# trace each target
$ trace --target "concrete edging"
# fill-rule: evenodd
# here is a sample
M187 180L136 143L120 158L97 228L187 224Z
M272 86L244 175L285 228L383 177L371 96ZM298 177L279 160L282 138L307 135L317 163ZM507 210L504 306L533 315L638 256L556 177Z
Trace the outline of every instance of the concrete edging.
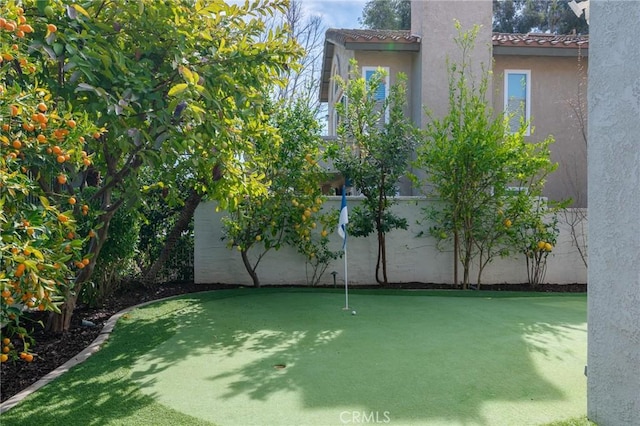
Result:
M47 384L51 382L75 366L83 362L99 350L109 337L119 319L127 313L135 309L154 303L170 299L177 296L171 296L165 298L149 301L132 306L116 313L108 319L99 334L93 342L81 352L34 383L0 404L0 414L5 412L12 408L28 396Z

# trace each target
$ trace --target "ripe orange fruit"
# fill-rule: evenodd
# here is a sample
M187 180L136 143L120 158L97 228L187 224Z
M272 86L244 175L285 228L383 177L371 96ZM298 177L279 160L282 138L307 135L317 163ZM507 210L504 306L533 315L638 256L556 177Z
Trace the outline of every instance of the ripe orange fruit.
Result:
M39 304L38 306L38 310L40 311L44 311L46 307L45 306L44 304Z
M4 27L7 31L11 32L15 31L16 27L16 25L13 21L9 21L5 23Z
M2 126L2 130L6 132L8 132L10 129L10 125L8 124L3 124Z
M18 140L17 139L12 142L13 149L20 149L22 147L22 143Z
M45 103L41 102L37 105L37 109L42 112L46 112L48 109L47 105Z
M62 151L58 145L54 146L52 150L55 155L59 155L63 152Z
M82 262L85 266L89 265L90 261L88 258L84 258L82 261Z
M78 269L83 269L85 266L85 264L81 262L77 261L79 262L75 262L76 267L80 268Z
M0 357L0 362L2 362L3 363L8 361L8 355L6 354L1 354Z
M16 277L20 278L24 273L26 266L24 263L22 263L18 265L14 274Z
M72 119L71 119L67 121L67 125L71 128L75 128L76 126L76 121Z
M9 290L5 289L0 294L4 299L11 297L11 292Z
M27 353L25 352L21 352L19 356L20 356L21 359L25 359L25 358L27 355Z
M53 33L55 33L57 31L57 27L53 24L47 24L47 28L48 32Z
M11 116L17 116L19 112L19 108L17 106L13 105L11 105L10 108L10 112Z
M75 197L70 197L68 201L70 205L75 205L77 201Z
M26 33L31 33L34 31L32 26L28 24L22 23L23 24L18 26L18 30L23 32Z
M58 175L57 179L58 183L62 185L66 183L67 181L67 177L65 175L61 174L62 175Z
M32 354L27 354L24 359L25 361L29 363L33 361L33 357L34 358Z
M75 238L75 234L73 232L69 232L67 235L67 239L71 240Z
M4 346L2 349L2 353L4 353L5 354L10 352L10 348L8 346Z
M63 155L58 155L56 159L57 162L60 163L64 163L66 161L66 157Z
M43 143L45 143L47 140L45 135L43 134L38 134L36 138L38 142Z
M99 139L101 137L101 133L99 132L94 132L92 136L93 136L94 139Z
M94 238L96 235L94 231L92 230L90 230L88 234L89 239L90 238Z
M34 121L38 122L39 123L46 123L48 122L48 118L42 113L38 113L34 115L36 116L35 117ZM32 118L34 118L33 115ZM42 105L44 105L43 103Z
M26 231L29 236L32 236L34 233L36 231L32 228L28 228L27 231Z
M57 217L60 222L64 223L68 221L69 219L68 217L63 214L59 214Z
M2 339L2 344L7 345L9 345L11 341L10 340L10 339L5 337L5 338Z

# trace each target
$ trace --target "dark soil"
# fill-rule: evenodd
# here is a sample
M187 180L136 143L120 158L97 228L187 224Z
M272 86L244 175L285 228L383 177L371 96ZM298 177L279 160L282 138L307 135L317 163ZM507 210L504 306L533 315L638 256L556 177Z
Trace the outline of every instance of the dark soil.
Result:
M47 333L36 322L29 328L33 328L32 336L36 342L29 350L35 355L33 362L27 363L21 360L2 363L0 369L0 401L4 401L32 384L76 355L89 345L99 334L106 321L114 314L128 307L148 301L155 300L171 296L209 290L228 289L236 286L212 284L173 283L155 286L148 289L141 286L128 287L128 291L121 292L108 299L102 306L94 308L82 305L76 309L70 330L62 334ZM566 292L578 293L587 291L586 284L551 285L545 284L532 288L527 284L501 284L497 285L483 285L481 290L514 291ZM390 284L385 288L410 289L452 289L451 285L416 283L403 283L401 284ZM82 326L83 320L96 324L92 327ZM357 288L381 288L376 286L357 286ZM44 323L45 318L35 316L34 321L42 320Z

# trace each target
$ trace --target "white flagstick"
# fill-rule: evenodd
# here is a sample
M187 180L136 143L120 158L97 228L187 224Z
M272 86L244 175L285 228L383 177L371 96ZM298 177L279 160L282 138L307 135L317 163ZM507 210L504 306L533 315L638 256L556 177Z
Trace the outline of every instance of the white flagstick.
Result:
M346 245L345 243L344 258L344 267L345 271L344 275L345 283L345 308L343 309L347 310L349 309L348 296L348 285L347 264L347 256Z
M349 310L348 299L348 286L347 263L347 237L348 235L346 227L348 223L348 210L346 202L346 189L343 184L342 193L342 198L339 221L338 226L338 234L342 237L343 241L344 263L345 272L344 276L345 284L345 310Z

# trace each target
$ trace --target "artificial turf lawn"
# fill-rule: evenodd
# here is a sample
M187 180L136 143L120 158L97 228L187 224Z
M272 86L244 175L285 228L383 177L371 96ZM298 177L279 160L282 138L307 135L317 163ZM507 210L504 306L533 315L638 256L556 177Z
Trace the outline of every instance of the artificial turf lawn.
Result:
M357 314L342 310L345 296L338 292L322 290L274 289L240 289L190 295L140 308L121 320L106 346L84 363L2 415L1 424L120 424L317 425L369 423L432 425L473 424L496 425L533 425L583 416L586 411L586 379L582 373L586 362L586 295L497 294L492 292L352 291L350 301Z

